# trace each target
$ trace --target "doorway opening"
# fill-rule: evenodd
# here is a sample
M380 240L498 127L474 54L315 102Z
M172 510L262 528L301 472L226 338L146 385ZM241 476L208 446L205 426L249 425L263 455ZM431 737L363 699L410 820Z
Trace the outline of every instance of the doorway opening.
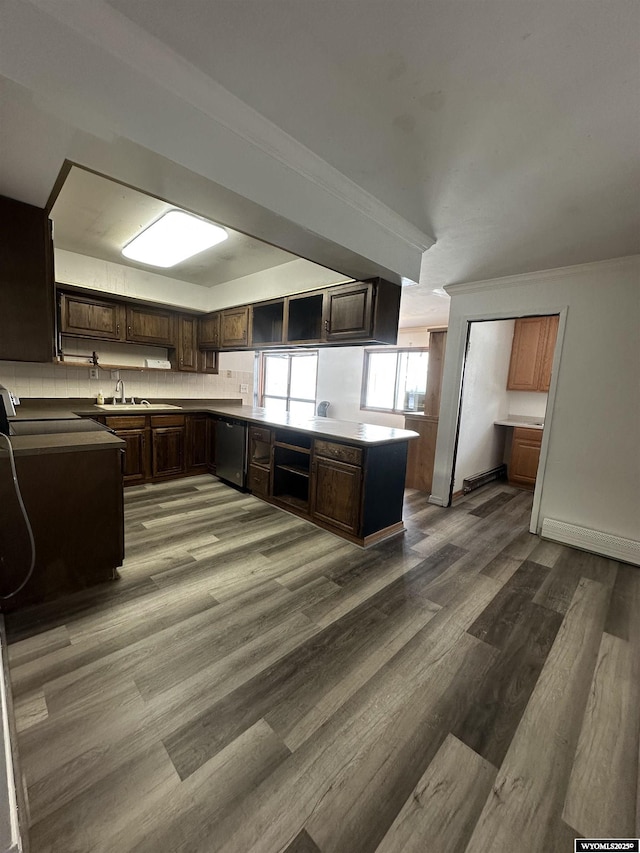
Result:
M534 492L531 528L536 526L546 455L545 433L550 417L550 394L557 342L559 314L549 314L510 318L473 320L468 321L449 497L449 504L460 496L495 479L504 479L512 486Z

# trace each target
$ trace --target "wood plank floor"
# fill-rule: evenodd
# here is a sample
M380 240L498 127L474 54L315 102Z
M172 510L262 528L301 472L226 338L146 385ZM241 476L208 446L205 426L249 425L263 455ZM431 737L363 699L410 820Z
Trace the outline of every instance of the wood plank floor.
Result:
M527 532L532 495L499 483L483 488L446 510L428 504L424 493L406 492L406 534L365 551L280 510L205 476L126 490L126 558L120 581L9 617L10 661L21 759L30 809L30 838L32 853L171 853L175 851L230 853L487 853L572 851L574 837L636 837L640 708L640 571L629 566L544 541Z

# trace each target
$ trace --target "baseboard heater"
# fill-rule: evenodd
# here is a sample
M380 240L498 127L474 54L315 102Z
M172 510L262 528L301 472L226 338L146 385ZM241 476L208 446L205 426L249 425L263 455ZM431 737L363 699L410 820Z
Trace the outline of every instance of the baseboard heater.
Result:
M507 467L505 463L494 468L473 475L463 480L463 494L467 494L472 491L492 481L506 479L507 475Z
M585 528L564 522L546 518L542 522L541 537L552 540L611 558L636 565L640 565L640 542Z

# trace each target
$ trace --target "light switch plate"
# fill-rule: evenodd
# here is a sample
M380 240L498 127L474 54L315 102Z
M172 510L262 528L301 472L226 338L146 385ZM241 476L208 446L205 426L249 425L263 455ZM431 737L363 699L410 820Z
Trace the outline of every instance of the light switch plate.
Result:
M248 384L240 384L240 393L248 393Z

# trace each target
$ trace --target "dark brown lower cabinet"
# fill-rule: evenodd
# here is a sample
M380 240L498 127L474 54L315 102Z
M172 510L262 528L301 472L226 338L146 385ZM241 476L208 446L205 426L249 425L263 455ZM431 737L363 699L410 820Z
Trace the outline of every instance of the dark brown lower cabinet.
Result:
M138 484L146 481L148 477L147 429L116 430L116 435L126 441L126 447L124 452L123 473L123 480L126 485Z
M362 468L332 460L316 457L313 464L312 493L312 518L321 520L354 535L359 535L360 505L362 493Z
M60 452L39 452L33 455L16 455L16 465L22 496L32 526L36 549L36 560L33 575L21 592L7 601L0 601L0 612L53 599L115 578L124 558L124 528L121 447L95 450ZM6 595L17 587L25 577L30 561L30 545L27 531L13 489L7 455L0 459L0 502L2 522L0 526L0 553L3 557L3 569L0 573L0 595Z
M206 415L188 415L186 422L186 436L187 468L188 472L195 474L207 471L209 466L209 417Z
M151 474L153 478L178 476L186 471L185 455L185 426L152 426L151 433Z

